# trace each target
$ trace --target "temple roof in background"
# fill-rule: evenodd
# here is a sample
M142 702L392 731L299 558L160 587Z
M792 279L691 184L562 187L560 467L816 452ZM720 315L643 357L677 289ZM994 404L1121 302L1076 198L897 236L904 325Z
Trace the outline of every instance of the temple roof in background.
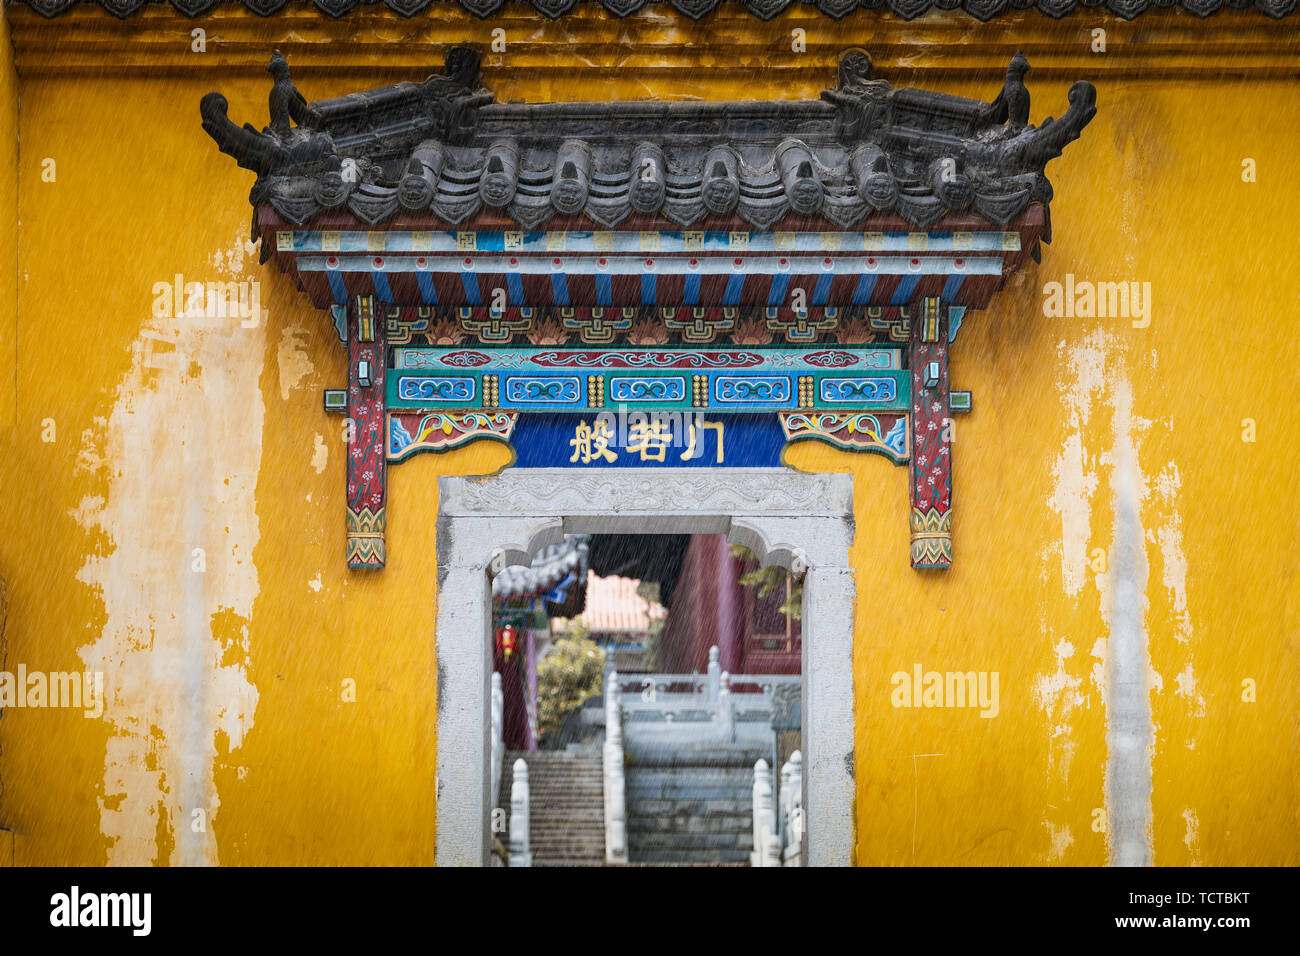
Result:
M1123 19L1132 19L1149 9L1177 7L1201 18L1224 8L1254 9L1277 19L1293 12L1298 0L892 0L526 0L542 15L556 19L581 5L599 4L612 15L622 18L646 7L653 9L671 6L691 19L700 19L724 4L742 6L760 20L768 20L791 8L814 7L827 16L838 20L859 8L886 9L908 21L934 10L963 10L976 20L987 21L1000 14L1031 7L1056 20L1078 9L1104 9ZM48 18L84 3L96 2L113 15L124 19L149 6L161 6L161 0L7 0L27 5ZM384 5L403 17L410 17L436 4L459 3L467 12L482 18L501 12L507 5L506 0L383 0ZM171 6L188 18L209 14L215 7L232 5L240 0L170 0ZM314 0L314 5L330 17L342 17L358 7L378 5L376 0ZM270 16L289 5L288 0L242 0L243 5L260 16Z
M591 535L575 534L566 537L562 542L544 547L535 555L529 567L517 566L507 567L494 577L492 583L492 596L496 599L520 599L544 596L558 588L568 589L581 583L586 575ZM559 603L554 594L547 598Z
M211 92L201 102L202 125L222 150L258 176L249 199L256 206L269 205L290 224L303 225L323 213L348 213L369 227L407 216L430 216L452 227L489 218L531 229L584 216L601 228L651 228L658 222L689 229L702 221L738 221L762 231L782 221L861 229L870 218L898 217L923 230L948 213L975 215L1003 227L1035 202L1046 210L1053 193L1043 168L1076 138L1096 113L1094 87L1083 81L1070 86L1066 111L1029 125L1028 61L1017 53L1007 68L1000 92L988 102L893 85L875 75L866 51L848 50L840 61L838 82L817 100L729 102L647 100L598 103L499 103L481 86L479 52L462 45L447 50L445 73L310 104L293 84L284 58L272 57L271 124L263 129L231 122L225 97Z

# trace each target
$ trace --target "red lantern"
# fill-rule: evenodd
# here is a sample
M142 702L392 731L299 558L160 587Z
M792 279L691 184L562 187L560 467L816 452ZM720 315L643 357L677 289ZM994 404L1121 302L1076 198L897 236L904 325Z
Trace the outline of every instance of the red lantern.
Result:
M507 625L497 629L497 639L498 651L504 659L509 659L516 649L516 631L513 625Z

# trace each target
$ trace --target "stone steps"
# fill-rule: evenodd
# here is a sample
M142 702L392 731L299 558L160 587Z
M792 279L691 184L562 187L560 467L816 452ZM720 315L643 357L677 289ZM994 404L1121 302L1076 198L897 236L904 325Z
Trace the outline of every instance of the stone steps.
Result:
M575 867L604 865L605 854L603 770L600 756L586 753L536 751L532 752L506 752L498 804L505 812L508 822L514 761L522 756L529 768L530 810L530 847L535 867Z
M642 755L630 763L626 770L627 830L631 865L699 866L718 865L748 865L752 844L752 754L743 748L725 749L712 745L651 756Z

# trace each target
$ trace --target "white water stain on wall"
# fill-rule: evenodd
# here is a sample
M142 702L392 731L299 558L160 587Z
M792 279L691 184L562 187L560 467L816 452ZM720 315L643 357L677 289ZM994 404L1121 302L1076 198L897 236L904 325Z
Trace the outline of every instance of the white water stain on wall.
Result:
M1087 579L1092 497L1098 486L1098 476L1091 468L1086 446L1086 435L1095 395L1105 388L1107 342L1102 336L1095 335L1081 345L1066 350L1064 342L1057 345L1066 367L1060 390L1065 410L1067 434L1053 471L1055 482L1048 506L1059 514L1062 527L1061 550L1061 579L1065 593L1074 599L1078 596Z
M1052 560L1059 554L1061 588L1068 597L1077 598L1088 581L1090 540L1092 532L1092 499L1100 483L1088 446L1089 426L1096 397L1105 389L1108 341L1096 335L1070 348L1064 341L1058 344L1059 374L1057 384L1063 407L1065 434L1060 454L1053 466L1054 484L1046 505L1060 516L1061 528L1060 547L1043 550L1042 577L1044 598L1057 579ZM1093 694L1101 699L1104 685L1097 681L1085 683L1093 666L1076 648L1076 635L1058 635L1042 612L1040 619L1041 639L1051 645L1057 662L1054 670L1038 674L1034 684L1034 700L1045 721L1049 736L1046 774L1055 785L1068 788L1072 761L1078 747L1077 727L1080 713L1089 707ZM1068 823L1058 823L1045 819L1050 836L1047 861L1059 860L1073 842L1060 836L1071 832Z
M1148 564L1142 523L1143 477L1138 457L1136 428L1131 387L1126 375L1116 375L1111 393L1112 419L1112 447L1106 459L1111 466L1114 524L1109 554L1109 570L1100 605L1109 630L1106 687L1107 743L1106 804L1112 865L1147 866L1152 863L1152 757L1155 739L1151 709L1152 676L1146 625Z
M260 535L254 495L261 460L264 405L259 384L265 345L265 321L246 329L237 318L195 317L147 320L133 348L131 368L116 390L114 405L95 444L81 458L88 468L110 470L107 499L86 499L73 514L85 528L100 527L112 543L107 553L90 555L77 578L99 591L107 616L100 635L79 651L86 668L105 672L107 706L103 718L113 727L106 751L100 818L110 865L213 865L218 863L214 827L219 801L213 777L219 743L235 751L252 725L259 693L248 677L248 627L227 645L213 632L214 617L250 619L259 584L251 555ZM254 248L240 241L216 257L220 279L244 279L244 256ZM160 860L159 823L172 837L171 857ZM205 825L196 833L194 810L202 810Z
M1072 346L1061 343L1059 384L1066 431L1054 470L1054 486L1046 504L1061 517L1060 584L1066 596L1077 599L1093 570L1106 633L1092 640L1090 660L1076 653L1075 641L1061 636L1042 620L1043 638L1052 641L1058 665L1035 680L1035 701L1046 717L1050 741L1048 773L1064 782L1067 778L1076 716L1095 692L1105 704L1108 755L1105 780L1110 860L1115 865L1149 865L1152 861L1152 764L1158 735L1150 702L1165 686L1150 657L1148 576L1157 554L1175 638L1188 645L1193 634L1186 590L1187 563L1182 544L1182 519L1178 508L1179 474L1175 462L1167 462L1152 483L1148 481L1140 459L1141 440L1153 424L1136 414L1123 342L1114 332L1097 329ZM1187 698L1194 714L1203 714L1205 706L1194 675L1189 649L1187 660L1174 682L1177 695ZM1097 528L1096 499L1102 474L1107 478L1113 527ZM1089 423L1101 403L1111 408L1111 434L1102 436ZM1103 567L1089 541L1092 535L1107 545ZM1059 828L1048 822L1054 840L1049 855L1064 851L1055 838ZM1144 532L1144 522L1156 530Z

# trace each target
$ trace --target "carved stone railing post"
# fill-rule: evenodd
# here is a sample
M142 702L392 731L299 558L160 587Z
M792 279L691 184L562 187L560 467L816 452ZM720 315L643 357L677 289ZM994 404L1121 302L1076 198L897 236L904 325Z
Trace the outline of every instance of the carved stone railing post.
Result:
M780 838L776 831L773 798L772 781L768 764L761 759L756 762L754 769L753 800L753 850L751 857L751 866L780 866Z
M606 863L627 863L624 757L621 718L620 692L617 671L610 671L605 696L605 723L606 735L603 750L603 772Z
M781 767L777 804L777 822L783 848L788 843L788 825L791 802L790 784L791 780L792 764L788 759Z
M513 765L513 780L511 794L511 814L509 830L509 867L532 867L532 861L530 847L530 801L527 763L520 757Z
M721 671L719 657L719 648L715 645L709 648L707 674L707 684L708 702L710 706L717 704L720 687Z
M783 807L784 818L783 825L783 847L781 862L787 866L803 866L803 836L804 826L802 792L802 754L796 749L787 764L790 769L788 805Z
M717 707L717 720L724 741L732 743L735 739L735 717L729 683L730 678L728 673L723 671L720 676Z
M502 775L504 755L503 728L503 693L500 672L493 672L491 678L491 707L490 711L491 733L491 779L490 808L495 809L500 799L500 784Z

